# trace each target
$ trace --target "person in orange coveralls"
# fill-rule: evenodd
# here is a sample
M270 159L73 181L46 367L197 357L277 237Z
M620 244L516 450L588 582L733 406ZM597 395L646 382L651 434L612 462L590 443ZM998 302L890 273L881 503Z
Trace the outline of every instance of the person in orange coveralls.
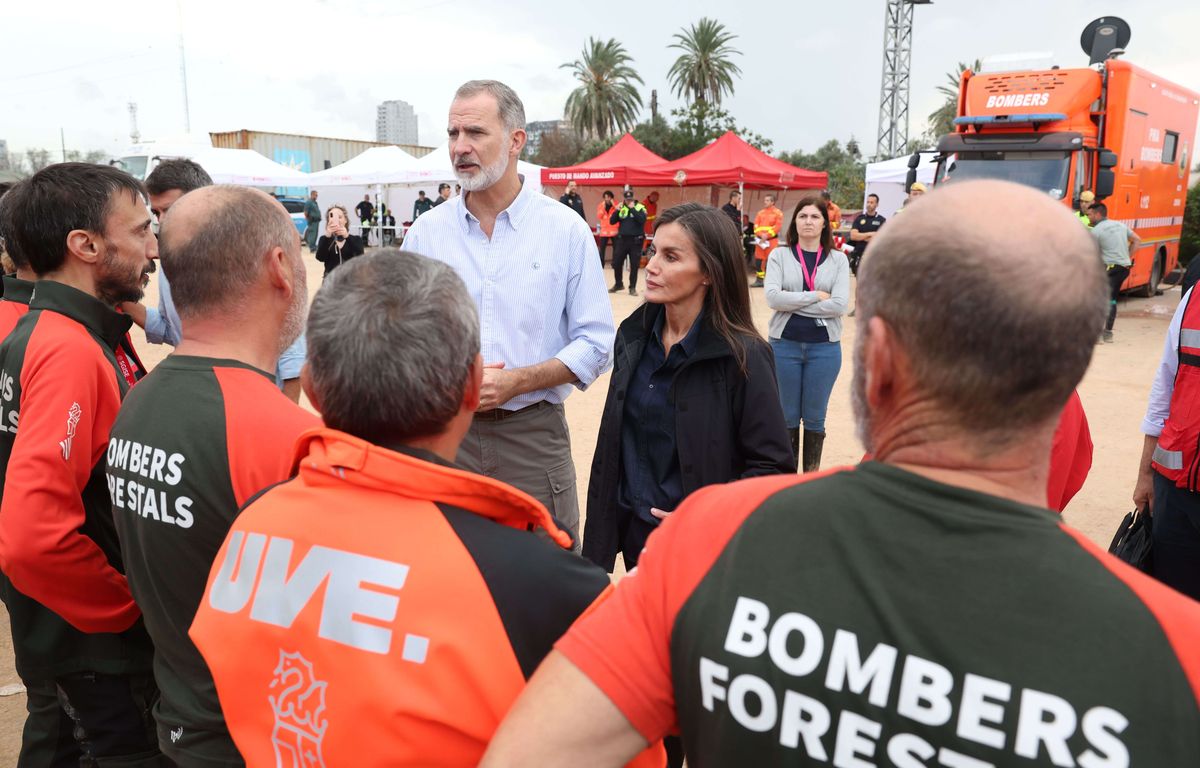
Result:
M778 236L783 223L783 212L775 204L775 195L764 195L764 208L756 215L754 223L754 234L760 243L766 240L766 245L760 244L756 245L755 259L758 265L757 278L753 287L762 287L765 276L765 264L770 252L776 248L778 243Z

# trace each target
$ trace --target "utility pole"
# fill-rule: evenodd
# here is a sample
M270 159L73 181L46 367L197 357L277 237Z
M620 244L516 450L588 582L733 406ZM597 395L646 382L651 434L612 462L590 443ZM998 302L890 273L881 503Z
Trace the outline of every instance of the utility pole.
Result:
M60 141L62 156L62 161L65 162L67 161L65 145L65 133L63 127L60 126Z
M188 92L184 41L182 0L177 0L177 5L179 28L179 51L184 113L184 120L185 132L190 133L190 112Z
M876 159L891 158L905 151L908 143L910 71L914 6L931 4L932 0L887 0L885 12L883 68L881 88Z
M131 143L136 144L140 142L140 134L137 123L137 112L138 110L136 102L130 102L127 104L130 120L130 135Z

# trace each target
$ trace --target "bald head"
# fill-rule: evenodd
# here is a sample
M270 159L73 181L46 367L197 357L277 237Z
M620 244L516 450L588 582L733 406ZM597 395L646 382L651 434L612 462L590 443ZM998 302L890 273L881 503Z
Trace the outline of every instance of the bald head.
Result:
M973 181L947 185L913 203L875 238L859 272L857 316L861 332L856 347L856 408L864 411L860 357L874 329L886 330L911 374L913 391L936 403L958 429L975 434L987 433L999 445L1055 418L1087 368L1106 313L1107 290L1096 243L1069 210L1037 191L1007 182ZM875 414L860 413L869 421Z
M159 247L162 266L171 284L172 297L181 319L226 310L242 304L268 267L267 255L279 247L299 264L299 244L298 233L287 212L278 201L260 191L244 187L219 185L200 188L181 197L172 205L162 221Z

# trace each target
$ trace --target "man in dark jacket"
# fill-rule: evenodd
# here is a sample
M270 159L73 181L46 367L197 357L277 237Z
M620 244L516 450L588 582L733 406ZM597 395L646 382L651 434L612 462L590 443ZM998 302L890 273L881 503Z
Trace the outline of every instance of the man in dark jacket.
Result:
M741 210L741 194L735 190L730 193L728 202L722 206L722 212L727 215L738 230L741 231L742 227L741 221L742 217Z
M577 185L575 181L570 181L567 185L565 194L560 197L559 202L569 207L573 210L582 218L586 219L582 199L577 190Z
M370 195L364 195L364 199L356 205L355 211L360 220L361 228L361 238L365 246L369 244L369 235L372 221L375 211L374 207L370 201Z
M415 221L419 216L428 211L434 206L434 203L426 197L424 190L418 192L418 198L414 202L412 220Z
M633 190L625 190L622 203L610 216L610 223L619 225L613 257L614 285L608 292L615 293L623 288L623 267L626 259L629 260L630 281L629 293L632 297L637 295L636 287L647 213L645 206L635 199Z

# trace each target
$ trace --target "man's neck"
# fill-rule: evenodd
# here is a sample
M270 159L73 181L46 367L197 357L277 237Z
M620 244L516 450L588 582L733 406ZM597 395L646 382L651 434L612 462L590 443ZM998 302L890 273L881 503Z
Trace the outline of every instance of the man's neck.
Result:
M15 272L15 278L29 282L34 282L38 279L36 273L29 267L18 267Z
M45 274L40 279L55 282L69 286L89 295L97 298L94 275L91 270L83 266L69 256L67 262L59 270Z
M218 318L190 318L183 321L182 338L175 351L179 355L235 360L272 374L276 371L279 354L279 325L273 324L268 328L255 329L255 323L234 322L228 315Z
M464 202L467 208L481 223L486 233L490 236L492 228L498 215L512 205L521 190L521 182L516 170L515 159L502 178L490 187L479 191L465 193Z
M960 430L951 428L945 417L926 412L904 422L873 426L872 442L874 459L906 470L934 481L1038 507L1046 507L1050 451L1053 439L1053 424L1031 430L1025 438L986 456L979 456L977 448L984 435L964 435Z

